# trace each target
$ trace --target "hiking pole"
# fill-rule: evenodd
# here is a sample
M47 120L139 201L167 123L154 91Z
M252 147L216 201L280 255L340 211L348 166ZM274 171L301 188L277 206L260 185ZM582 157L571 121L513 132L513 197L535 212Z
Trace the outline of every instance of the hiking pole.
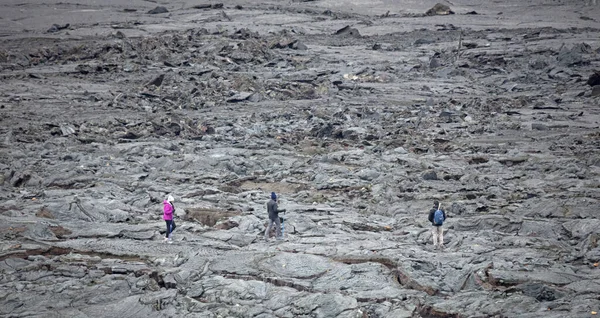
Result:
M281 220L281 233L282 239L284 238L285 228L284 224L285 218L282 217ZM287 213L286 212L284 209L283 214Z

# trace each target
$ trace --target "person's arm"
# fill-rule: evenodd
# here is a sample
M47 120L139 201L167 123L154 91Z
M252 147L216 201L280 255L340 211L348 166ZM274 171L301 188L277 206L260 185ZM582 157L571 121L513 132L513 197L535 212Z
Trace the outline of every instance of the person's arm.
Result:
M428 219L431 223L433 223L435 210L431 209L433 210L430 210L429 214Z
M164 214L171 217L172 219L173 211L173 207L169 204L170 205L165 205L164 210Z
M287 211L284 209L279 209L278 206L277 202L275 202L274 208L276 212L276 213L285 212Z

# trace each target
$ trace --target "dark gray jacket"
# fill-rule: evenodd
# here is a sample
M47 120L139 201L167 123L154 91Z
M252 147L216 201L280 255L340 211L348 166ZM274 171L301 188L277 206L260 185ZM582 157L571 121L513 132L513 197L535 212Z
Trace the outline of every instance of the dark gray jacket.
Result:
M278 207L277 202L274 200L272 199L268 201L267 205L267 209L269 217L270 220L275 221L279 218L278 215L279 212L285 212L285 210L279 210Z
M434 215L437 209L438 208L432 208L429 213L429 215L428 219L432 224L434 226L440 226L442 225L438 225L434 224ZM444 210L443 209L441 210L443 214L444 222L446 219L446 214Z

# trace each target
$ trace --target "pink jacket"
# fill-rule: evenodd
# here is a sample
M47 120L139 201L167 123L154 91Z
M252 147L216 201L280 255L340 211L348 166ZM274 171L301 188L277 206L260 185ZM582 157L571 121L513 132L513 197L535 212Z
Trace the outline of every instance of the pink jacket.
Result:
M166 220L172 220L173 218L173 208L171 204L166 200L163 201L164 207L164 214L163 219Z

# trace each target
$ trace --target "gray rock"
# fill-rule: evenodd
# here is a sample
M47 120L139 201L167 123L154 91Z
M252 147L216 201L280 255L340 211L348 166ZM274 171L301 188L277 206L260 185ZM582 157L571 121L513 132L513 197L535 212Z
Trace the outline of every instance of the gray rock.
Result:
M147 86L152 85L156 87L160 87L162 84L164 80L165 76L165 74L160 74L148 83Z
M357 175L358 177L364 180L371 181L379 177L380 175L381 174L377 171L372 169L363 169L359 171Z
M600 71L596 71L589 77L586 83L592 87L600 85Z
M438 180L438 177L436 172L432 170L430 171L424 172L422 175L422 179L431 181Z
M150 240L155 236L156 232L157 231L149 231L124 231L120 233L124 236L122 237L138 240Z
M564 222L562 225L571 237L576 238L584 238L591 233L600 233L600 219L592 219L588 220L575 220Z
M557 59L558 63L564 66L569 66L580 65L584 63L584 59L580 52L578 52L577 48L568 49L564 46L563 48L559 53L557 57Z
M529 283L531 284L527 284L516 286L516 288L522 290L523 294L536 299L541 302L548 301L553 301L564 297L564 293L554 288L547 286L543 284L533 283Z
M25 236L35 240L57 240L57 238L55 234L51 231L48 225L39 222L27 228L29 229L24 233Z
M439 15L445 15L454 14L454 13L450 8L449 6L439 3L438 3L424 13L428 16Z
M541 282L556 285L567 285L577 281L580 281L582 278L576 275L570 274L563 272L543 270L531 271L514 271L493 269L489 271L490 281L500 285L515 285L528 282Z
M201 297L204 292L204 289L201 283L196 283L192 285L189 290L188 290L186 295L189 297L196 298Z
M262 261L259 265L261 268L271 273L280 275L285 277L302 278L315 277L324 273L329 269L333 268L331 261L323 257L311 255L303 255L288 253L281 253Z
M165 287L168 289L173 289L177 287L177 282L174 274L166 274L163 278L163 282Z
M336 31L336 35L344 36L361 37L360 32L356 29L349 26L346 26Z
M591 279L589 280L582 280L571 283L563 287L567 288L565 289L570 289L574 291L579 294L596 294L600 293L600 280L596 279Z
M345 311L354 309L358 307L358 304L355 298L342 296L342 295L338 293L332 294L312 294L302 298L295 302L294 303L294 308L292 312L298 315L305 315L310 314L316 317L335 317Z
M351 127L342 131L342 137L346 139L355 140L361 139L367 134L367 130L365 128L359 127Z
M63 136L68 136L76 133L76 129L71 125L67 124L61 124L60 127L61 132Z
M255 93L247 92L240 92L227 99L227 102L233 103L242 102L247 100Z
M293 48L297 50L308 50L308 46L301 42L298 42L298 41L293 44Z
M139 297L139 302L142 304L148 305L161 304L163 306L173 301L177 294L177 290L173 289L169 289L171 290L167 290L150 293L143 296Z
M169 12L167 8L163 6L158 6L153 9L150 10L146 13L151 14L160 14Z

